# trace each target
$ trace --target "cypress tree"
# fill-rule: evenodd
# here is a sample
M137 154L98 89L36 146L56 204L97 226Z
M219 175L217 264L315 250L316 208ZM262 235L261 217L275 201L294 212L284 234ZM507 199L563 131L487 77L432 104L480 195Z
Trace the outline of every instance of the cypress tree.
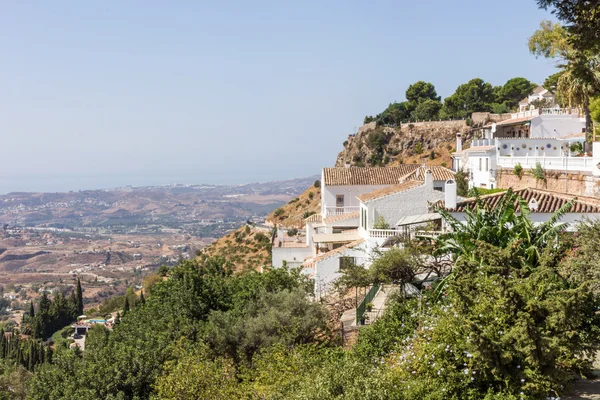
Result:
M4 329L0 329L0 358L5 358L5 348L6 342Z
M35 317L34 306L33 301L30 301L29 316L30 320L34 318Z
M123 311L123 315L124 315L130 310L130 306L128 297L126 295Z
M76 294L77 304L77 311L78 315L82 315L84 307L83 306L83 299L81 283L80 279L78 277L77 284Z
M143 290L142 289L140 296L140 302L142 305L145 304L145 299Z
M33 371L34 369L34 365L35 361L34 357L35 357L34 351L35 352L34 342L32 341L30 341L30 347L29 345L27 368L29 371Z
M43 343L44 342L40 342L40 345L38 353L38 364L42 364L45 362L45 358L46 354L45 347Z

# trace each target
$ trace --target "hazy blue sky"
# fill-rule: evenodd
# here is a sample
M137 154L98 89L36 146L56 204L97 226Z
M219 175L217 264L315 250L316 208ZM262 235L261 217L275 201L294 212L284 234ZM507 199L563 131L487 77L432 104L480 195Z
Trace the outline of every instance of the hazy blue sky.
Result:
M308 176L333 163L347 135L360 125L365 115L378 113L391 102L403 100L406 87L419 79L433 82L442 98L452 94L459 84L477 76L498 85L517 75L540 83L554 70L551 62L528 55L527 38L549 14L537 9L535 0L467 1L257 1L30 1L18 0L0 2L0 193L19 190L62 190L165 183L238 183Z

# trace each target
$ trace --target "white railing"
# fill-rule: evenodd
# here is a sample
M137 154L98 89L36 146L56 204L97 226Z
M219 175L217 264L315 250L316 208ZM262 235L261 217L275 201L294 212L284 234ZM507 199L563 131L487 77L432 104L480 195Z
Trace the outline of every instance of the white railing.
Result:
M498 156L498 165L501 167L513 167L518 164L525 168L534 168L538 162L545 169L559 170L576 171L592 171L593 165L593 158L585 156L583 157L526 157Z
M511 119L530 117L535 117L541 115L579 115L579 110L576 108L573 109L569 108L543 108L541 109L536 109L523 111L511 114Z
M357 206L353 206L351 207L325 207L326 217L333 216L337 216L352 213L358 212L361 208Z
M488 146L495 146L496 144L496 139L474 139L472 142L471 146L473 147Z
M541 115L579 115L579 110L576 108L573 109L569 108L545 108L541 109Z
M401 235L403 232L398 230L390 229L369 229L368 232L369 236L373 238L387 238Z

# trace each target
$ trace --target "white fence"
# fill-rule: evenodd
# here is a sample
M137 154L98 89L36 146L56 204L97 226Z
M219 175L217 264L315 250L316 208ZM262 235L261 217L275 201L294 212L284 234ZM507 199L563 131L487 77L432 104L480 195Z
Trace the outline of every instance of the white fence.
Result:
M389 229L369 229L368 232L369 236L373 238L387 238L396 236L400 236L403 232L399 230Z
M516 157L498 156L498 166L506 168L511 168L518 164L525 168L534 168L538 162L545 169L559 170L576 171L592 171L593 165L593 158L584 156L585 157Z
M326 216L337 216L352 213L358 212L360 209L360 207L356 206L352 207L327 207L325 208L326 214Z

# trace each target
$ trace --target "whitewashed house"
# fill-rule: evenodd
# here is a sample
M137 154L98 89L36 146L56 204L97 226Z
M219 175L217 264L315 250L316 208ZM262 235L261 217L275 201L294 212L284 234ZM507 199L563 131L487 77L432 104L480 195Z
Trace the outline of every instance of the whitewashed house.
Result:
M555 95L553 93L541 86L537 86L532 93L519 102L519 111L526 111L532 108L536 108L533 102L540 101L546 103L546 106L551 107L557 107L557 103Z
M569 201L575 200L574 206L564 215L560 222L568 223L568 229L574 229L577 223L587 219L596 219L600 218L600 199L589 197L575 196L563 193L531 188L524 188L513 192L526 201L531 212L530 215L531 220L536 223L543 223L549 220L553 214ZM477 198L470 198L468 199L460 200L455 203L441 202L435 204L433 208L436 206L443 206L454 217L460 221L466 221L466 210L474 208L477 202ZM480 203L482 207L492 209L498 205L504 198L507 192L501 192L487 195L480 196ZM515 202L516 211L520 212L519 202Z
M525 169L535 168L538 162L546 170L556 170L600 175L600 169L596 166L600 160L600 154L593 152L593 157L588 156L589 148L584 151L574 151L574 144L578 143L583 150L585 140L585 117L582 117L577 109L560 109L535 109L512 114L512 118L482 127L481 139L473 140L470 148L462 150L461 134L457 135L457 150L453 155L453 169L457 171L462 170L468 173L470 187L493 188L497 187L496 176L498 169L513 169L518 163Z
M385 246L389 239L414 234L425 225L435 220L439 225L440 215L428 212L430 203L446 199L456 199L456 185L453 172L445 167L404 166L395 168L324 168L322 184L322 214L306 218L306 227L302 245L296 244L286 248L285 241L273 247L273 265L277 267L284 262L288 265L293 264L284 257L295 257L294 263L311 251L311 255L303 261L304 272L313 278L317 297L327 294L345 266L353 264L369 266L372 259L381 251L385 251Z

